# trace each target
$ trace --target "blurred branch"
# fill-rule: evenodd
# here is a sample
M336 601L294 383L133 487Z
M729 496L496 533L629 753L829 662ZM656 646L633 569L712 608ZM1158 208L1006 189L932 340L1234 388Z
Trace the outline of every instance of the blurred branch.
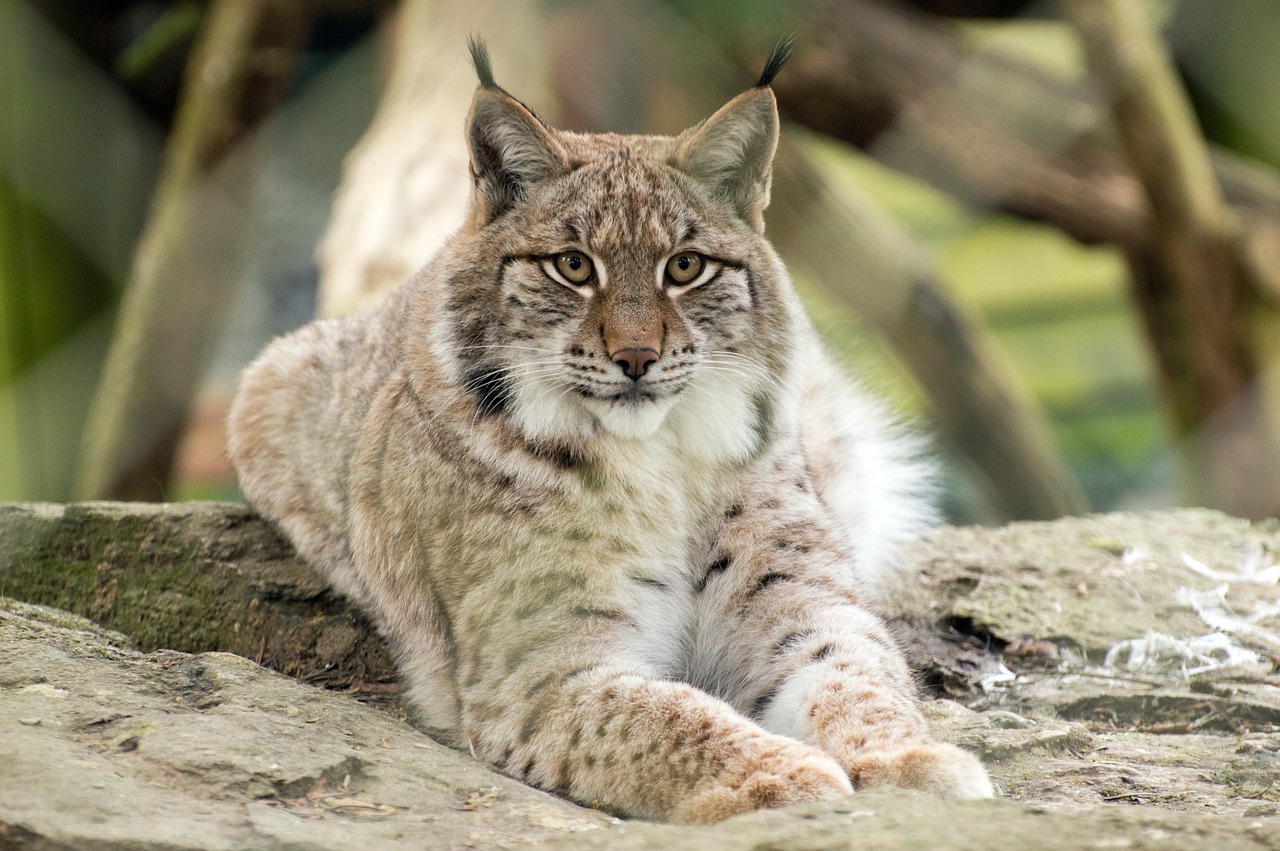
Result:
M1192 499L1252 516L1267 516L1280 508L1280 447L1261 407L1241 409L1257 377L1257 364L1244 329L1263 285L1254 273L1267 267L1253 264L1240 219L1224 200L1203 139L1173 66L1143 4L1129 0L1067 0L1065 6L1082 35L1090 68L1109 97L1121 143L1150 203L1154 239L1150 251L1131 254L1136 296L1157 356L1167 402L1176 428L1187 447L1184 467Z
M241 276L248 232L248 196L252 186L253 146L241 144L277 103L292 72L308 21L307 5L299 0L217 0L210 7L187 71L174 130L170 139L149 220L138 245L113 340L86 425L75 492L79 498L161 499L182 423Z
M878 0L800 0L805 49L775 84L783 112L809 126L868 149L884 163L984 206L992 206L1029 219L1049 221L1081 241L1140 246L1150 239L1149 211L1140 190L1106 134L1105 108L1082 86L1069 84L1019 60L967 46L948 29L926 16Z
M1017 59L965 44L951 29L922 14L881 0L796 0L802 48L774 84L783 112L805 125L866 149L890 166L930 182L961 197L1032 220L1048 222L1084 243L1108 242L1132 251L1148 248L1155 239L1151 207L1113 132L1107 106L1086 82L1067 82ZM1212 149L1209 158L1228 202L1240 206L1250 220L1264 220L1280 228L1280 179L1270 170L1242 165L1240 156ZM759 63L758 46L722 44L752 70ZM679 2L680 7L698 20L699 4ZM706 26L703 30L713 36L725 27Z
M779 151L772 203L781 215L770 216L770 235L781 252L833 298L872 322L889 340L930 398L936 426L956 453L971 464L985 484L988 497L1007 517L1017 519L1050 518L1087 511L1087 501L1055 450L1043 413L1012 375L984 325L966 315L948 298L927 258L889 218L864 199L834 189L805 150L803 139L789 133Z

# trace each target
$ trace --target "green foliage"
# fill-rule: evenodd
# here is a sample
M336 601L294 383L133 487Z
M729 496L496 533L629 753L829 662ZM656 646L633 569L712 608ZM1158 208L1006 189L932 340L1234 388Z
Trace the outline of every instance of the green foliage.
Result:
M1165 33L1184 73L1206 137L1280 169L1280 63L1274 62L1275 45L1280 42L1280 5L1273 0L1220 0L1216 2L1180 2Z
M60 230L6 181L0 180L0 386L8 385L99 312L110 301L111 293L108 283L94 265L81 255Z
M186 0L165 10L155 22L138 36L115 60L115 73L124 80L135 80L141 78L163 55L179 47L193 36L200 23L202 12L200 5L192 0Z
M106 343L106 313L113 291L97 267L86 259L57 227L7 183L0 180L0 500L67 498L81 428L97 364Z

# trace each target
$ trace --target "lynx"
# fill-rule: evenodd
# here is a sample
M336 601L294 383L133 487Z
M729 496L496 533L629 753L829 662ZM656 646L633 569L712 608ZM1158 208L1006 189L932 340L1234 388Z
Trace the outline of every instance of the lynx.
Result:
M370 313L313 323L273 343L246 371L230 417L230 452L249 503L283 530L303 556L371 615L393 649L421 723L439 738L530 784L624 815L698 824L888 783L963 799L993 794L986 772L973 755L929 738L905 660L873 606L874 578L894 564L896 548L928 521L929 476L910 439L831 364L763 231L779 122L771 81L790 50L775 50L757 85L675 138L556 131L495 83L485 47L471 44L479 84L466 124L474 185L467 221L427 266Z

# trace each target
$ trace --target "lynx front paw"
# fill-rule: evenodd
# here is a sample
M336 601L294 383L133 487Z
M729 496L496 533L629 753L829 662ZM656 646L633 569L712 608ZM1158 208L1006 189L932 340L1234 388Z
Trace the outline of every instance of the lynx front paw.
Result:
M927 791L947 799L968 799L993 797L994 790L986 771L979 760L971 754L952 745L940 743L926 743L888 752L866 752L858 754L849 761L849 775L858 789L888 785Z
M777 808L794 804L834 799L853 792L853 788L845 772L836 761L816 749L790 742L779 742L748 756L740 755L727 761L719 776L707 778L688 800L678 806L671 816L673 821L696 824L709 824L737 814L763 809Z

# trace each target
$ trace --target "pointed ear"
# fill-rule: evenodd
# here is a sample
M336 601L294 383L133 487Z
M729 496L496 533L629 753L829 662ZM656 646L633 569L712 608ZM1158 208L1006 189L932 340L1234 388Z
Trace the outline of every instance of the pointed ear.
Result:
M550 131L526 106L499 88L482 86L476 92L467 121L467 134L474 186L473 203L480 224L486 224L502 214L535 183L568 172L568 158L563 148Z
M717 194L729 201L743 218L759 232L764 230L763 212L768 205L773 159L778 142L779 122L776 101L771 89L763 85L740 94L709 118L679 136L674 166L707 185Z

